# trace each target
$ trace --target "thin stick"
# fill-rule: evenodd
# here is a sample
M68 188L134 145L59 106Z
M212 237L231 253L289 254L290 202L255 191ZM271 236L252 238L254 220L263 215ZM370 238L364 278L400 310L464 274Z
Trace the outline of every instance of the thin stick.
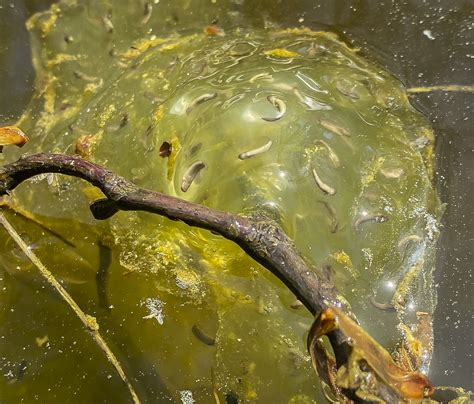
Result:
M57 238L72 248L76 248L75 245L60 234L53 230L36 218L31 213L5 201L0 198L0 209L8 210L12 212L12 213L21 217L27 221L33 223L41 228L45 232Z
M474 85L436 85L434 86L427 86L413 87L406 89L407 93L412 94L416 93L437 92L463 92L474 93Z
M53 274L49 271L35 254L27 245L18 233L6 218L2 212L0 212L0 222L4 227L10 236L25 254L38 269L40 273L45 279L60 295L75 313L92 336L97 344L105 354L109 361L114 367L122 380L127 387L134 403L139 404L140 401L133 387L127 377L121 365L103 338L99 331L99 327L96 318L83 312L82 310L70 295L56 279Z

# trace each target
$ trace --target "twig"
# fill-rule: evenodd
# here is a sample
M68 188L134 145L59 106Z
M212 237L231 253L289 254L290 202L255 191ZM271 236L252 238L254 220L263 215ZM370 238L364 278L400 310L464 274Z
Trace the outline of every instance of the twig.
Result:
M41 228L44 232L49 234L57 238L70 247L75 248L77 247L70 241L57 232L53 230L29 212L18 207L14 203L12 204L5 200L0 200L0 209L7 210L11 211L12 213L21 217L26 221L33 223L37 226Z
M27 245L6 218L2 212L0 212L0 222L4 227L10 236L25 254L37 268L46 281L55 289L74 312L81 321L92 336L97 344L104 353L109 361L114 367L122 380L127 387L134 403L139 404L140 401L133 387L127 377L121 365L103 338L99 331L99 327L96 318L85 313L81 309L71 296L57 280L54 276L44 265L34 252Z
M140 188L131 182L100 166L76 156L57 154L40 153L24 156L17 161L0 168L0 196L8 193L24 181L36 175L46 173L60 173L84 179L102 190L107 198L96 201L90 207L95 219L108 219L120 210L147 211L197 227L213 231L236 243L253 258L276 276L288 287L313 315L318 317L332 307L345 307L338 298L334 286L326 280L318 278L317 271L299 253L293 243L276 223L264 216L243 217L212 209L153 191ZM323 333L328 337L334 353L337 368L350 365L352 349L352 336L337 326ZM343 393L354 402L365 402L356 393L355 389L350 386L343 389ZM380 385L380 395L394 397L391 386ZM365 334L357 324L353 323L349 331ZM379 374L376 368L372 371Z

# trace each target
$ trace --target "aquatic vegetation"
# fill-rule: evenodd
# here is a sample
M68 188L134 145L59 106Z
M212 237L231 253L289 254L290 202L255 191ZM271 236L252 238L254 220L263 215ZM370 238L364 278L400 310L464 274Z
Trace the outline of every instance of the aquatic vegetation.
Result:
M330 33L296 29L259 31L206 29L195 33L174 32L160 38L136 23L153 24L157 13L149 2L145 9L118 0L111 9L107 2L65 1L30 20L38 78L36 95L18 125L32 138L23 151L77 152L144 187L229 212L249 216L263 214L279 223L322 277L331 279L367 331L383 345L394 350L401 339L407 356L413 356L414 369L428 371L433 338L422 340L416 331L420 317L429 318L437 301L431 275L440 205L431 181L433 136L427 121L409 104L403 85L380 67L363 58ZM94 314L126 364L142 397L180 398L188 390L195 401L229 396L249 401L310 401L322 396L303 342L312 317L294 305L291 293L230 242L212 234L144 213L120 212L105 222L95 222L88 205L104 196L75 179L47 175L32 185L15 190L9 203L35 217L38 223L9 214L34 245L43 237L40 223L75 245L45 246L36 252L46 263L68 257L58 276L71 287L71 294ZM72 392L62 389L47 390L59 378L83 399L127 401L103 359L62 316L65 308L47 294L22 311L21 319L6 310L36 282L2 234L1 251L9 292L2 297L3 334L19 334L27 342L47 334L52 347L65 339L69 354L39 356L40 347L23 352L13 336L1 347L5 373L9 363L26 360L35 378L23 381L30 394L46 399L66 399ZM93 270L77 271L74 263L99 268L97 245L106 245L113 253L107 283L109 311L99 306ZM84 393L71 370L77 366L86 378L98 374L97 386ZM8 398L16 397L15 385L3 380ZM21 153L9 148L5 158L12 160ZM29 329L22 327L27 311L31 313ZM107 215L109 206L94 204ZM82 285L72 281L84 273ZM380 310L387 303L394 310Z

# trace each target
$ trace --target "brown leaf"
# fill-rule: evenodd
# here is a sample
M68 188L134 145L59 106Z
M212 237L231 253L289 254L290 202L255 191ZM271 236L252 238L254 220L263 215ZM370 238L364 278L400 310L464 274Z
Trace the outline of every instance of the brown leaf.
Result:
M216 25L209 25L204 27L203 31L206 36L224 36L224 32L221 28Z
M172 151L172 146L170 142L164 141L160 147L159 152L160 157L164 158L169 157Z
M419 399L432 394L433 388L426 376L420 373L408 371L401 368L394 362L390 354L348 316L339 309L334 306L323 311L321 315L317 318L311 329L308 339L308 348L312 358L318 354L316 340L331 331L337 328L349 339L352 350L349 361L351 361L351 357L362 365L367 364L373 373L387 386L395 391L401 399ZM319 363L318 367L321 367L321 359L318 359ZM313 359L313 363L317 366L318 362ZM352 364L345 364L348 369ZM328 373L323 378L328 379Z
M323 336L336 328L336 321L333 311L326 310L316 319L311 328L308 337L308 350L310 354L313 366L319 376L324 383L330 387L332 394L336 397L327 397L328 392L323 389L324 393L330 402L336 402L336 398L342 401L343 397L336 382L337 374L337 369L335 359L328 351L321 338Z
M15 145L21 147L28 141L28 137L17 127L13 126L8 126L4 127L0 127L0 147L8 145Z
M90 159L91 146L95 139L95 135L87 134L79 136L76 140L75 145L75 153L86 159Z

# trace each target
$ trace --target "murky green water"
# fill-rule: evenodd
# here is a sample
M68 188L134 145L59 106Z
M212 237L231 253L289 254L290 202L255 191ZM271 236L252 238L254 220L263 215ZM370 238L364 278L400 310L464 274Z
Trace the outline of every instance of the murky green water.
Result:
M76 138L93 135L92 157L141 185L232 212L247 213L257 209L279 218L302 252L320 265L330 263L338 283L366 327L389 347L398 339L396 315L380 312L367 302L375 292L380 301L391 297L394 287L427 246L425 275L431 267L429 223L436 209L426 167L413 140L430 137L426 122L407 105L401 85L379 68L357 57L330 36L300 32L231 34L231 28L245 21L249 14L229 11L230 5L203 3L199 18L165 3L155 7L148 22L143 7L127 5L127 12L112 12L113 33L107 21L111 4L95 1L94 6L58 13L55 30L45 36L49 49L76 58L46 56L48 74L43 75L45 94L33 101L30 117L21 122L33 137L28 149L72 152ZM322 397L303 345L311 319L304 311L291 309L292 297L282 286L231 244L209 234L144 214L121 213L108 223L96 224L86 209L94 193L82 183L60 177L47 177L17 193L19 203L35 213L53 233L20 217L9 216L86 312L96 315L106 337L126 369L143 400L181 399L181 392L189 390L198 402L212 402L216 390L222 401L237 396L240 400L310 402ZM7 240L1 260L4 267L3 338L4 398L15 402L20 397L72 401L127 401L128 395L105 358L66 307L36 276L33 267ZM217 15L228 35L209 38L201 34L203 20L210 21ZM414 290L412 312L433 310L433 294ZM113 250L107 280L97 286L96 273L109 247ZM183 180L189 167L199 160L207 165L183 193ZM263 154L243 160L237 156L272 142ZM163 141L171 142L174 152L167 160L158 156ZM183 27L181 35L160 45L158 38ZM363 215L389 218L388 222L362 221ZM39 21L40 38L48 27L48 18ZM324 194L324 184L337 191L335 195ZM311 170L319 173L319 187Z

